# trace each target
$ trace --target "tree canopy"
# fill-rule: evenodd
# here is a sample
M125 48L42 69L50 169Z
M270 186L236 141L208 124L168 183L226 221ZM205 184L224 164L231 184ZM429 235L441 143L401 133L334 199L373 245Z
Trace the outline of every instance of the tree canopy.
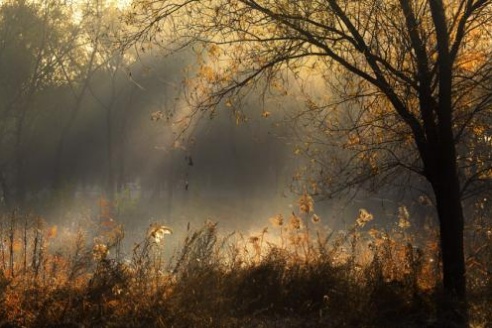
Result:
M248 92L291 93L295 83L303 84L305 107L299 110L308 120L317 122L317 135L312 142L335 144L359 153L356 161L349 161L354 165L326 165L325 169L333 168L350 170L351 179L341 181L342 185L357 184L370 178L380 178L401 168L425 175L423 162L419 154L431 151L425 144L438 140L439 118L446 113L439 110L440 82L448 79L452 89L452 126L461 154L458 159L463 181L463 194L469 195L489 181L490 163L486 155L477 161L478 149L486 143L491 97L490 86L491 74L491 10L488 1L456 1L432 5L427 1L229 1L152 1L135 1L136 11L127 18L139 28L129 39L154 40L166 48L177 49L192 43L201 45L203 60L199 64L197 77L190 84L189 95L195 108L213 110L220 101L239 109L241 100ZM451 73L449 78L441 75L444 54L439 54L438 33L446 33ZM333 192L333 176L344 176L339 174L329 174L319 180L328 182L326 192ZM438 32L437 14L443 16L445 31ZM320 90L320 84L327 86L323 92L313 92L309 89ZM266 78L269 84L254 83ZM318 150L312 146L310 154Z

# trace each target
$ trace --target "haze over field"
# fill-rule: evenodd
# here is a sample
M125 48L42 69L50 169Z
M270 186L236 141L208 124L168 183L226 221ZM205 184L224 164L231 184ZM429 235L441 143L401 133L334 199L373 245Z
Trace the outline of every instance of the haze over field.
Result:
M108 2L102 8L92 10L81 1L54 7L47 7L17 3L3 5L2 32L5 37L1 54L3 77L2 137L1 142L2 206L7 209L22 203L44 215L51 223L62 224L68 214L84 208L97 212L100 198L119 199L121 209L114 213L116 221L131 226L144 226L153 220L160 220L172 226L212 219L231 229L265 225L272 215L291 212L299 196L290 192L293 180L304 163L296 145L298 141L288 116L304 103L295 97L282 98L266 103L272 113L265 114L264 104L253 94L242 110L248 121L238 123L238 116L229 105L222 105L216 115L193 121L187 131L182 119L190 114L183 83L201 69L194 62L197 53L187 50L166 58L157 47L149 53L142 49L137 53L131 49L124 57L112 43L119 23L116 16L124 11L126 2ZM320 213L327 223L341 212ZM71 5L76 7L77 19L62 21L74 14ZM348 223L359 209L353 209L349 214ZM138 207L141 213L128 211ZM183 138L177 136L184 131Z
M109 1L99 14L87 9L76 9L81 16L71 22L56 19L72 14L69 6L36 9L28 4L3 4L2 30L4 37L1 59L3 95L1 148L2 204L4 210L22 204L44 215L49 222L61 225L73 211L90 209L97 214L100 198L119 198L121 209L114 213L116 222L145 229L152 220L164 221L171 226L185 226L188 221L201 222L208 218L221 221L228 228L249 227L253 222L264 222L279 211L289 211L289 205L298 197L289 194L289 185L298 158L292 155L293 149L282 136L284 127L275 127L283 118L279 115L267 119L262 117L260 109L247 109L252 121L237 126L229 108L224 107L215 119L203 118L186 136L187 140L174 141L185 126L173 123L187 108L182 90L185 73L194 55L188 51L166 58L156 48L151 54L130 52L130 56L123 56L110 43L117 13L124 8L122 1L114 8ZM34 19L37 11L47 14L46 18ZM157 119L153 116L157 111L165 116Z

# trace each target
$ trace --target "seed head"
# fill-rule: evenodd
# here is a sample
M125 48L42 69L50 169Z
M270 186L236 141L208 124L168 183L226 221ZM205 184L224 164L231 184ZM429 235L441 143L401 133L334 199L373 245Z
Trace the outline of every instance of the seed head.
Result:
M149 237L153 242L157 243L161 243L163 240L165 235L170 234L172 234L172 230L170 228L163 225L151 225L149 232Z

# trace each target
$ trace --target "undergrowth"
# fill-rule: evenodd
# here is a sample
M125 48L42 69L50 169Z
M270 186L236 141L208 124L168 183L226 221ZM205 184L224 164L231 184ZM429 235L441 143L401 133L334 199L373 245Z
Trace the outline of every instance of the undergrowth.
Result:
M373 215L362 209L354 224L347 231L334 232L322 226L322 221L312 210L312 204L308 198L300 199L299 211L287 219L280 215L271 218L269 226L258 233L248 236L238 233L222 236L217 231L217 223L208 221L197 230L189 229L180 249L170 260L164 253L170 228L153 224L146 235L126 254L122 248L124 229L120 225L104 223L95 236L83 229L59 231L39 218L13 213L0 218L0 327L402 327L426 327L436 323L440 294L439 257L436 232L431 228L421 232L418 239L409 231L408 214L404 208L400 210L398 224L388 230L367 227ZM492 300L491 267L491 230L483 221L477 221L469 235L468 282L471 322L473 327L487 327L492 321L492 311L489 305Z

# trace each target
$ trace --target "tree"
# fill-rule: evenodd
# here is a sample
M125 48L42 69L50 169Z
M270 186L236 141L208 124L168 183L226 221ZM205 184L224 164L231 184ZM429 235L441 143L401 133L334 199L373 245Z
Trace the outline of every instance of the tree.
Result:
M465 262L463 246L464 218L462 201L469 186L484 186L491 178L491 162L472 150L471 143L490 136L487 123L492 105L491 66L492 1L486 0L389 0L272 1L268 0L198 1L188 0L158 1L136 0L134 4L135 11L128 16L129 23L137 27L128 35L127 44L150 39L174 50L193 44L202 46L201 51L205 59L199 62L197 78L189 86L189 96L196 113L209 109L214 110L222 102L237 108L247 92L277 93L287 91L287 83L301 82L316 73L330 88L329 99L307 97L305 112L318 115L318 127L323 134L345 139L332 140L331 145L345 144L345 155L337 157L345 168L358 168L352 171L344 170L345 187L370 182L375 186L404 171L424 178L432 189L440 227L444 289L463 311L466 298ZM324 181L328 191L339 191L340 185L334 179Z
M5 199L5 202L22 204L26 195L26 166L28 155L26 146L29 132L33 118L30 114L38 107L36 103L37 98L42 91L60 84L60 69L57 58L66 57L71 48L71 33L63 33L70 31L70 23L67 23L67 13L63 11L56 1L48 1L41 5L26 1L6 2L0 9L0 33L2 37L2 44L0 50L1 67L2 75L0 79L0 93L4 101L1 108L2 119L0 137L4 143L5 163L2 163L3 187L4 196L11 193L8 189L15 189L15 199ZM8 175L14 176L10 179L6 179ZM15 188L9 188L9 184Z
M130 53L122 53L114 43L111 37L112 33L118 30L118 26L121 22L116 18L122 13L114 4L101 1L95 6L93 14L97 20L97 24L100 26L98 30L94 32L93 38L99 43L96 54L101 66L99 70L106 85L104 89L103 95L101 95L101 90L96 90L90 82L88 85L88 89L93 97L101 107L105 113L106 164L107 168L105 187L105 194L112 203L114 200L115 188L119 185L115 171L123 170L124 161L120 155L119 162L115 161L117 153L115 143L117 137L116 132L121 132L116 125L117 121L117 110L124 111L126 106L120 103L122 101L131 101L135 89L130 92L131 87L135 88L126 70L133 60ZM125 92L129 92L129 98L125 98Z
M90 82L92 77L99 67L96 59L96 55L98 51L101 25L97 10L96 19L92 18L89 5L79 2L78 6L71 4L71 11L74 12L80 11L83 15L78 24L74 24L72 31L72 39L70 43L71 49L69 56L57 57L58 63L62 72L63 80L70 90L73 98L73 105L63 108L69 112L68 118L64 121L60 129L60 135L56 146L54 167L53 174L53 189L58 190L62 185L62 181L64 177L63 166L63 162L66 145L69 139L70 132L74 127L87 95ZM100 3L96 3L96 10Z

